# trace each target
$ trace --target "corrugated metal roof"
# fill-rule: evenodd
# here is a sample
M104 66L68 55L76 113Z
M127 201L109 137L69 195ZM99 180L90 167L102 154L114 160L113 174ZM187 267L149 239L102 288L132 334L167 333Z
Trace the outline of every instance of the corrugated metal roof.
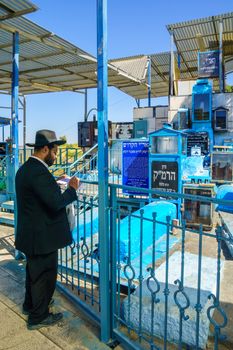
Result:
M12 53L12 33L19 32L20 42L20 61L19 65L20 73L20 83L19 90L21 93L28 94L37 92L75 90L97 86L97 59L74 45L32 22L22 17L18 17L0 21L0 90L11 91ZM109 85L119 87L144 83L143 79L142 68L139 69L127 70L124 65L115 66L109 62Z
M147 74L148 60L151 56L151 93L152 97L161 96L168 96L169 68L170 52L154 54L146 56L147 55L134 56L123 58L111 60L111 63L117 66L122 68L128 72L137 73L145 84L141 85L132 83L125 86L118 87L123 91L128 94L136 98L142 99L147 97Z
M223 20L223 47L224 57L226 61L225 72L228 73L233 71L233 12L225 14L173 24L167 26L168 31L173 31L177 51L175 54L175 60L178 61L178 52L180 57L179 79L183 80L198 79L198 51L200 50L197 37L201 36L206 50L218 49L219 43L218 44L219 36L218 31L219 21ZM151 97L166 96L169 94L169 76L170 52L150 54L152 64L151 75ZM120 67L124 67L125 70L133 72L139 71L142 66L146 68L145 61L148 56L143 55L111 61ZM147 98L147 89L145 86L135 85L122 87L121 90L136 98ZM218 91L218 79L214 79L214 89Z
M210 25L214 26L214 22L218 22L221 20L223 20L223 22L226 26L227 24L229 29L231 26L231 30L233 29L232 24L233 11L229 13L226 13L208 17L190 20L167 25L167 29L170 31L172 31L176 29L180 29L185 30L184 28L186 28L188 31L188 28L193 28L196 26L203 25L208 26L206 25ZM194 29L190 29L191 31Z
M18 31L20 35L20 92L26 94L50 91L61 91L97 87L97 63L96 58L67 41L55 35L49 31L22 17L13 17L0 22L0 90L11 91L12 49L12 33ZM233 13L179 23L167 26L169 31L173 30L175 40L180 57L179 79L198 79L197 54L199 49L197 35L201 37L207 50L218 47L218 21L223 18L223 26L224 54L227 60L226 73L232 71L233 64L232 60L233 54ZM147 98L147 78L148 56L151 56L151 97L164 96L169 95L169 77L170 51L148 55L141 55L109 60L109 85L114 86L135 98ZM29 1L0 0L0 8L3 3L12 5L12 11L20 10L20 6L27 3L30 9ZM175 53L175 61L178 62L178 53ZM216 88L218 83L216 79L214 83Z
M27 0L0 0L0 21L6 20L7 19L24 15L37 10L37 7L29 1Z
M137 76L139 79L144 80L146 76L147 69L147 65L148 57L144 55L143 56L139 56L129 57L123 59L111 60L112 63L117 67L127 72L133 76Z
M219 24L221 20L223 23L223 55L225 60L233 60L233 12L204 18L167 25L168 32L173 32L174 36L174 40L178 51L182 57L188 69L191 73L195 65L194 63L195 61L197 65L197 54L200 49L199 44L198 37L200 37L204 46L204 50L208 51L210 50L214 50L219 48ZM228 72L229 63L226 66L226 74ZM190 72L190 78L192 75ZM195 78L197 76L194 74Z

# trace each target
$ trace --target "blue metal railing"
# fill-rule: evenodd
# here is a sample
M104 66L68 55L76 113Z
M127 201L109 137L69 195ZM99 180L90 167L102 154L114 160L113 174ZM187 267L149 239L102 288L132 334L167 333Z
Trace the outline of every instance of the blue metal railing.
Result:
M6 187L7 173L6 168L7 156L5 156L0 158L0 190L4 190Z
M209 232L204 231L202 225L197 229L187 228L184 218L179 224L172 220L174 216L171 211L166 213L167 204L175 205L164 201L164 196L208 204L229 204L229 202L207 197L144 190L148 195L157 194L160 205L165 202L164 209L157 210L153 203L135 212L129 204L126 209L119 195L126 186L109 184L109 204L106 210L109 216L110 238L110 243L108 259L110 268L110 299L109 310L111 322L111 331L112 337L125 344L126 348L137 349L168 349L171 343L174 349L181 349L185 346L195 349L205 348L207 341L211 349L218 350L220 342L224 342L224 335L231 337L232 321L219 292L226 282L223 270L226 263L223 258L221 247L222 243L233 239L223 236L221 222L217 218L217 227ZM60 251L60 281L59 285L67 295L80 305L86 313L99 324L102 316L99 271L101 256L99 248L98 220L98 201L83 194L79 194L77 208L87 208L80 211L77 217L77 228L73 233L74 241L72 247ZM90 182L91 188L97 187L97 182ZM233 298L229 295L229 302L233 303Z
M83 154L75 161L67 167L67 174L70 175L71 175L73 171L74 173L78 171L79 166L81 165L81 167L85 166L86 161L87 161L96 154L96 153L98 149L98 144L96 144L86 152Z
M149 253L151 260L150 267L145 267L145 255L142 250L144 238L149 232L144 232L143 227L145 221L142 210L138 216L140 223L140 236L139 261L130 259L127 260L127 268L121 263L119 243L117 249L111 258L112 264L117 266L117 273L112 280L113 285L119 286L125 278L127 282L128 295L122 303L122 293L113 286L115 307L113 307L115 320L113 332L118 338L132 348L147 348L147 344L153 349L167 349L170 343L177 343L177 349L181 349L186 344L196 349L205 348L207 342L210 323L214 325L214 335L213 348L218 349L219 340L221 336L221 330L225 328L227 323L227 316L219 300L219 293L222 273L220 244L224 239L221 233L222 227L218 227L216 232L211 233L203 232L202 226L197 230L187 229L185 220L175 228L181 231L180 238L181 244L180 255L176 259L176 264L181 265L179 277L172 280L172 271L170 263L172 248L170 242L174 237L170 234L173 226L169 216L164 224L168 228L164 236L164 244L165 248L162 259L165 261L159 267L164 266L163 276L157 274L156 264L158 261L155 256L161 254L161 248L158 241L155 237L158 233L158 221L155 215L151 218L153 225L151 236L151 249ZM204 239L208 239L208 245L212 244L217 253L212 259L212 268L215 267L214 279L215 286L209 286L209 290L205 292L206 280L212 277L205 275L206 266L203 267L205 257L203 253ZM184 272L186 268L193 269L192 263L187 264L186 256L194 258L197 269L195 280L191 286L187 283L187 276ZM189 239L185 236L186 232L196 237L195 247L191 248L196 252L196 244L198 244L197 254L191 254L184 249ZM217 321L213 314L216 309L221 315L223 320ZM128 254L132 254L133 240L129 238ZM117 229L116 238L112 242L120 242L121 231ZM130 231L130 223L134 215L129 210L129 233ZM129 335L126 340L122 327L127 329ZM136 292L130 292L132 285L137 285ZM171 318L176 313L175 306L177 309L178 317ZM196 197L192 196L188 198L197 201ZM198 198L204 203L206 198ZM210 297L215 302L209 303ZM163 325L158 329L158 322ZM207 324L204 330L202 324ZM188 199L183 194L183 199ZM216 248L216 239L218 243Z
M64 165L65 167L70 166L80 157L80 153L82 153L81 149L73 147L69 147L65 148L59 147L58 150L57 157L54 168L58 168L60 169ZM25 148L19 147L19 163L22 164L33 154L33 148Z
M97 158L98 158L97 154L94 154L91 158L86 160L77 171L76 170L74 174L71 175L79 177L81 179L85 179L85 177L90 176L88 177L92 176L92 172L94 171L97 175L96 163L97 165ZM91 179L94 180L96 179Z

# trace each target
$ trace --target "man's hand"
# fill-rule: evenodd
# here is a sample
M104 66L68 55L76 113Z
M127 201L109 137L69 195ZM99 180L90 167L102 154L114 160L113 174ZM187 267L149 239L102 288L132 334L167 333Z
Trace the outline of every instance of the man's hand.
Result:
M68 184L68 186L74 188L76 190L78 189L79 185L79 179L77 177L73 176L70 180Z
M66 179L70 179L70 177L66 174L65 174L61 175L61 176L57 178L57 182L58 181Z

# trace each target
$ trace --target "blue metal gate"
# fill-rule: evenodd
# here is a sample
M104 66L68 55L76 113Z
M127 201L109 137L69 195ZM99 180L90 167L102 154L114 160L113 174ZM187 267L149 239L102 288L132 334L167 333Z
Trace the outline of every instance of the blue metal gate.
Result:
M99 247L99 233L98 198L90 195L92 191L96 192L97 183L88 184L88 193L80 194L77 206L79 210L77 228L74 232L74 242L72 246L60 252L60 287L74 301L99 325L104 314L108 313L111 321L111 337L118 340L128 349L181 349L185 347L192 349L205 349L208 343L208 348L218 350L220 343L233 342L231 318L229 313L233 310L233 297L228 295L228 306L219 291L224 295L228 292L226 277L229 270L228 261L224 259L222 248L224 244L233 243L232 238L226 235L216 212L215 223L211 231L204 231L205 222L194 228L183 219L180 224L174 219L172 198L180 197L183 202L188 201L196 206L197 202L205 216L221 201L213 198L171 193L152 192L158 196L155 202L144 207L136 209L132 199L127 202L123 192L125 186L109 185L109 205L106 209L109 219L109 232L110 244L107 256L109 263L110 281L105 281L110 292L110 304L101 303L99 271L101 258ZM166 214L165 209L170 202L170 216ZM152 191L144 190L146 195Z

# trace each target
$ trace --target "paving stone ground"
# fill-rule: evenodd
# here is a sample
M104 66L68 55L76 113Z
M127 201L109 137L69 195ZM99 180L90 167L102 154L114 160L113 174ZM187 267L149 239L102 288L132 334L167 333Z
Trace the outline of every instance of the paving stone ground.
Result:
M64 315L64 319L57 325L39 330L29 331L26 326L27 317L21 313L21 309L24 292L24 263L14 260L13 233L13 229L6 226L0 225L0 350L8 350L6 349L16 350L85 350L89 349L94 350L109 350L110 348L99 340L99 330L79 313L76 308L63 296L59 292L55 291L55 300L54 311L61 311Z

